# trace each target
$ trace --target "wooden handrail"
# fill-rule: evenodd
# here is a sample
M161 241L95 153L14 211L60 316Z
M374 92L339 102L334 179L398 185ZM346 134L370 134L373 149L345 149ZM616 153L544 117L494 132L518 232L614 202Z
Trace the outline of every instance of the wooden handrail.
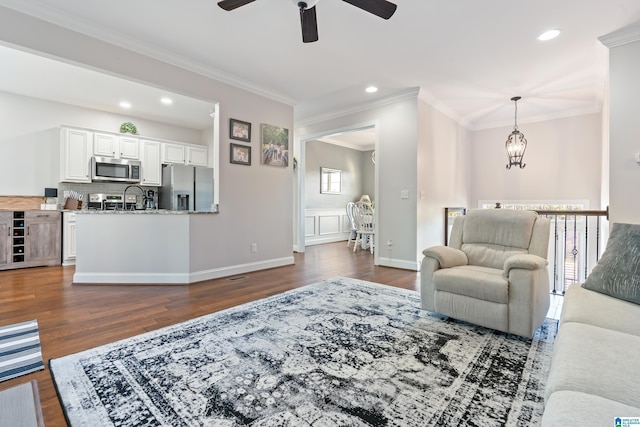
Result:
M609 217L609 211L608 206L606 210L534 210L540 215L564 215L587 216L604 216L608 221Z

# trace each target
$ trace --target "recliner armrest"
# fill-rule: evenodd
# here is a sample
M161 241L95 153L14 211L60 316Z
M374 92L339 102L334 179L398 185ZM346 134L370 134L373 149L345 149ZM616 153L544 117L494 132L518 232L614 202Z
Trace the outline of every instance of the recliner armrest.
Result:
M505 261L503 274L506 278L508 276L511 269L516 269L535 270L546 267L548 263L547 259L541 257L536 255L530 254L518 254L510 257Z
M423 255L437 260L440 265L440 268L449 268L468 264L468 259L466 254L461 250L446 246L433 246L423 250Z

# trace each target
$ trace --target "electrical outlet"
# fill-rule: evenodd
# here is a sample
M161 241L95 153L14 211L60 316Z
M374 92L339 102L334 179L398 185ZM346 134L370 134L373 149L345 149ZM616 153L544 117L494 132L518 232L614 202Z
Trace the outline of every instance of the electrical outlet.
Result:
M392 244L392 240L388 240L387 242L387 246L390 248L391 248L393 243Z
M408 199L409 197L409 191L407 190L402 190L401 193L401 199Z
M252 243L251 246L251 252L253 253L257 253L257 243Z

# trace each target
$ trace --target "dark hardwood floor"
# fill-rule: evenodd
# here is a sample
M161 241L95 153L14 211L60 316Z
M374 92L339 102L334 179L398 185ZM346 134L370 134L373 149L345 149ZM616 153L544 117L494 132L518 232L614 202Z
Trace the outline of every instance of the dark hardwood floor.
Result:
M288 290L338 276L354 278L410 289L418 290L419 276L418 272L373 266L373 257L369 251L347 249L345 242L307 247L304 254L294 254L295 265L243 274L246 278L235 280L225 278L205 281L190 285L72 285L74 267L42 267L0 272L0 326L35 319L39 324L43 357L46 365L49 360L139 334ZM35 379L38 383L45 424L49 427L65 426L66 422L47 366L45 370L0 383L0 390Z

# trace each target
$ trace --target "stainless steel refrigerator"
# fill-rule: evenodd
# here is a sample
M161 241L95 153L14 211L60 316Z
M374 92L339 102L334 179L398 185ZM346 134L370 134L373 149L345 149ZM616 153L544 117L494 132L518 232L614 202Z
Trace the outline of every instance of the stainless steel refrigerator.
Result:
M213 177L213 169L209 168L173 164L162 166L162 185L159 192L159 207L162 209L177 210L200 211L212 211L214 186Z

